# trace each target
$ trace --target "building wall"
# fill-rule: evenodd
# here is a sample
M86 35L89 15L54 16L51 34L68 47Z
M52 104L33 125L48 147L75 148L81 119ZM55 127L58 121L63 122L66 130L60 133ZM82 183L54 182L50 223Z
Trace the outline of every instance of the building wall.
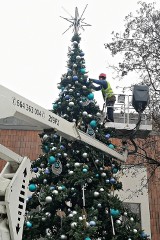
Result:
M12 129L7 129L6 128L0 130L0 143L22 156L26 156L33 160L37 159L41 151L41 142L39 136L40 130L35 130L28 128L23 131L24 127L15 127ZM149 202L151 230L152 240L159 240L160 238L160 186L159 182L160 178L160 168L155 164L150 164L147 168L148 182ZM160 154L160 136L150 136L148 140L142 140L140 139L136 140L136 144L142 148L145 148L149 157L151 157L154 159L158 159ZM139 163L144 161L145 163L145 158L141 157L129 156L128 163L132 164ZM121 140L113 139L113 143L117 145L117 146L121 146ZM5 162L1 160L0 163L0 169L4 168ZM140 150L141 154L145 154L143 150Z
M144 231L150 236L151 236L150 216L149 203L148 187L147 178L147 171L146 167L130 165L131 166L125 167L127 166L123 166L123 174L119 174L120 180L123 184L123 191L118 191L117 195L118 194L121 200L127 203L133 203L140 204L140 208L141 226Z
M14 130L16 129L11 130L7 130L3 129L5 130L0 130L0 144L1 144L23 157L26 156L32 160L36 160L41 152L41 143L39 135L40 131L26 130ZM2 160L0 162L0 169L1 171L6 162Z

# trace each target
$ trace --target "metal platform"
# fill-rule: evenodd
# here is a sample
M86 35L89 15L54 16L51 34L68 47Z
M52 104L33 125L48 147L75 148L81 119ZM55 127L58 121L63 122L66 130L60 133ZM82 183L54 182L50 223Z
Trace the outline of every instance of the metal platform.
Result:
M134 137L139 138L145 138L151 133L152 129L152 120L148 117L147 113L147 109L146 108L146 113L142 113L141 117L141 121L139 126L140 127L136 129L136 124L137 124L139 120L139 116L138 114L132 106L132 95L118 94L116 96L116 102L114 106L114 122L106 122L105 127L110 129L114 132L116 137L121 138L125 136L128 136L134 132Z

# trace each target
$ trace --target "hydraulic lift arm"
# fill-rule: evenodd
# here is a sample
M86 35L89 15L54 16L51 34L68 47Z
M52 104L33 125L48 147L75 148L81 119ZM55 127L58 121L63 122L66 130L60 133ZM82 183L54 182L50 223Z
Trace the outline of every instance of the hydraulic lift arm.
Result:
M75 123L71 123L57 115L48 110L47 110L25 98L10 90L1 85L0 86L0 119L14 116L15 117L32 123L32 125L36 125L42 129L47 129L54 128L57 132L61 136L70 140L79 140L99 149L105 153L121 161L126 161L127 157L127 149L121 154L112 149L111 149L101 142L91 137L87 134L81 131L76 127Z

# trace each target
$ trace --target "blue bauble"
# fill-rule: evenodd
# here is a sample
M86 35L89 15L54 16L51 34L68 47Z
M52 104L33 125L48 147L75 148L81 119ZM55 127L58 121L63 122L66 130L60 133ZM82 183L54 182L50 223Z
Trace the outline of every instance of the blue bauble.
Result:
M115 148L113 144L109 144L108 146L109 148L114 149Z
M110 138L110 134L106 134L105 136L108 140Z
M29 191L34 192L37 188L35 184L30 184L29 187Z
M148 235L144 232L142 232L141 235L142 238L146 238Z
M68 69L68 73L72 72L72 69Z
M65 100L69 100L70 99L70 95L66 95L65 98Z
M38 172L38 168L36 167L31 170L36 173Z
M120 215L120 211L116 209L110 209L110 214L114 217L116 217Z
M91 221L89 222L90 226L96 226L96 222L95 221Z
M89 171L85 168L83 168L82 172L83 170L83 173L85 173Z
M48 160L49 165L50 164L53 164L56 160L57 159L53 156L50 156Z
M48 168L46 169L45 170L45 174L49 174L50 172Z
M83 240L91 240L91 238L87 237Z
M61 145L60 148L61 150L65 150L65 146L63 145Z
M76 81L78 80L78 76L73 76L73 80Z
M55 190L55 187L54 186L50 186L50 190Z
M89 100L93 100L94 98L94 94L93 93L89 93L87 97L88 97Z
M79 52L81 53L78 55L83 56L85 55L84 52Z
M28 221L27 220L26 225L29 229L30 228L32 227L32 223Z
M110 181L111 184L115 184L116 182L117 181L113 178L111 178Z
M97 122L94 120L93 119L90 123L90 125L93 129L94 128L97 126Z
M85 68L84 68L80 69L81 74L82 73L85 73L86 72Z

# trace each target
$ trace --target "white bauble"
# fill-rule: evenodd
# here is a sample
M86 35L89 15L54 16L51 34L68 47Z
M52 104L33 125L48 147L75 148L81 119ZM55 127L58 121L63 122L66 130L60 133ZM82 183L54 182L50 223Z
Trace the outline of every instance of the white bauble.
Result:
M56 195L58 195L58 191L57 190L53 190L53 194Z
M77 223L76 222L72 222L71 224L71 228L75 228L77 225Z
M62 235L61 234L60 239L67 239L67 236L66 235Z
M74 106L74 102L69 102L69 106L71 107Z
M137 231L138 233L137 229L133 229L133 231L136 235Z
M94 196L97 197L99 196L99 192L94 192Z
M52 197L51 196L47 196L45 199L46 203L51 203L52 201Z
M73 175L74 172L73 171L69 171L69 175Z

